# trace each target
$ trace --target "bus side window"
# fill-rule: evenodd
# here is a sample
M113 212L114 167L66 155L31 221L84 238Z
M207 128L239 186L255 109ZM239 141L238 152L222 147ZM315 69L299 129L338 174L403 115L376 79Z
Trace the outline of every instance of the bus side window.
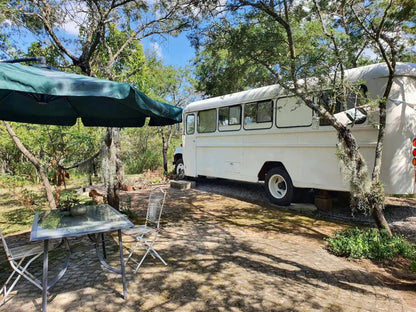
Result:
M244 122L245 124L249 124L255 122L257 118L256 119L257 113L257 103L252 103L250 104L245 104L244 109Z
M352 109L360 106L365 104L365 100L367 97L368 88L365 84L361 84L361 85L353 90L350 91L347 96L347 110Z
M293 96L291 97L280 98L277 100L276 125L279 128L306 127L312 126L312 109L310 108L299 98Z
M255 103L249 103L244 105L244 129L267 129L272 127L273 106L273 102L270 100L266 100L268 101L263 101Z
M195 115L193 114L191 114L186 116L186 134L190 135L194 134L195 130Z
M332 114L332 115L342 111L342 105L340 101L335 96L333 92L327 91L321 94L318 98L315 98L321 106L322 106ZM320 117L319 121L319 125L322 126L330 126L330 123L326 118Z
M206 133L215 132L216 130L217 110L215 109L209 109L211 110L206 110L198 112L198 122L197 127L198 133Z
M346 115L352 123L357 124L363 124L367 119L367 111L362 106L366 104L366 101L368 89L365 84L361 84L359 87L352 91L348 94L347 105L348 110L344 111Z
M351 121L355 120L356 124L364 123L366 119L366 112L358 107L365 103L365 99L367 96L368 87L364 84L362 84L357 87L349 90L349 91L345 96L341 97L336 97L329 92L322 93L318 100L320 105L324 106L331 114L336 114L345 111L346 114ZM327 119L320 117L320 126L326 126L330 125Z
M257 123L271 122L272 120L273 109L272 102L270 101L264 101L258 103L257 119Z
M234 105L236 106L224 107L219 108L219 118L218 123L219 131L231 131L240 130L241 128L241 105Z

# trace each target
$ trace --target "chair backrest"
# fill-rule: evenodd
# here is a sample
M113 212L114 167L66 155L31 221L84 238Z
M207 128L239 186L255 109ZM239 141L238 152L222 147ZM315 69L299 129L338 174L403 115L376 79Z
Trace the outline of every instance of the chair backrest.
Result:
M157 228L159 228L160 219L162 212L165 200L166 194L166 192L160 188L157 188L150 193L149 198L147 213L146 220L146 224L149 222L156 225Z
M2 242L2 244L6 253L6 255L8 259L12 258L12 256L7 244L6 240L1 231L0 229L0 235Z

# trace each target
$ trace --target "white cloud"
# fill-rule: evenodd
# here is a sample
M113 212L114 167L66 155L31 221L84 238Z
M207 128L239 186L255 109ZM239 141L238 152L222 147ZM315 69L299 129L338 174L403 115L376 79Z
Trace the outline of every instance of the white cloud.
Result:
M79 24L78 24L73 21L65 21L63 25L62 24L61 29L67 33L67 34L77 36L79 35Z
M5 19L0 25L0 27L9 27L13 26L13 22L11 20Z
M152 42L151 45L152 45L152 49L155 54L158 60L159 59L163 59L163 53L162 48L160 44L156 42Z
M375 60L379 57L378 56L374 51L372 48L365 48L362 53L363 56L369 58L371 60Z
M59 28L65 31L69 35L79 36L79 31L80 26L86 23L87 14L86 13L88 10L86 6L76 1L69 1L65 3L64 8L66 14Z

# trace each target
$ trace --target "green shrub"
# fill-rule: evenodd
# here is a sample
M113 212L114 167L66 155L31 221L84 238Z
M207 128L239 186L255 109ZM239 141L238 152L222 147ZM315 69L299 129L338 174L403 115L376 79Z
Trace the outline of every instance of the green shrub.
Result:
M357 228L349 229L335 233L334 237L326 239L329 244L328 248L330 252L338 256L353 258L366 258L374 260L383 260L392 259L399 256L410 259L412 262L416 261L416 248L401 235L394 235L391 237L384 231L379 231L375 229L361 230Z
M17 175L1 174L0 175L0 187L9 188L13 188L30 184L34 181L30 180L28 176Z
M42 202L43 200L43 196L40 196L33 191L25 188L23 188L20 193L19 198L19 202L22 204L26 207L30 208L35 205L38 201Z
M136 158L129 158L125 159L125 172L128 174L133 174L140 173L148 169L151 170L155 170L162 166L162 161L161 152L149 150L147 150Z
M60 198L60 202L59 206L65 208L69 208L80 204L81 203L76 192L72 190L63 190L61 193Z
M67 190L62 190L60 197L60 205L58 205L62 208L68 208L79 205L90 205L94 204L90 196L86 197L79 194L77 192L75 189L65 189Z

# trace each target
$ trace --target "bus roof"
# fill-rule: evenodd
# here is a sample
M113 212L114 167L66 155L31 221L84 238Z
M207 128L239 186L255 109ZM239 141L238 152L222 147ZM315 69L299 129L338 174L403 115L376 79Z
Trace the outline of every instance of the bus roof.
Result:
M230 106L239 104L272 99L282 95L286 95L289 93L281 86L277 84L225 95L197 101L191 103L185 107L184 112L196 111L209 109L217 107ZM345 71L346 78L350 81L357 81L361 80L366 81L377 78L388 78L388 69L385 63L381 63L350 69ZM396 69L395 76L409 76L416 77L416 63L396 63Z

